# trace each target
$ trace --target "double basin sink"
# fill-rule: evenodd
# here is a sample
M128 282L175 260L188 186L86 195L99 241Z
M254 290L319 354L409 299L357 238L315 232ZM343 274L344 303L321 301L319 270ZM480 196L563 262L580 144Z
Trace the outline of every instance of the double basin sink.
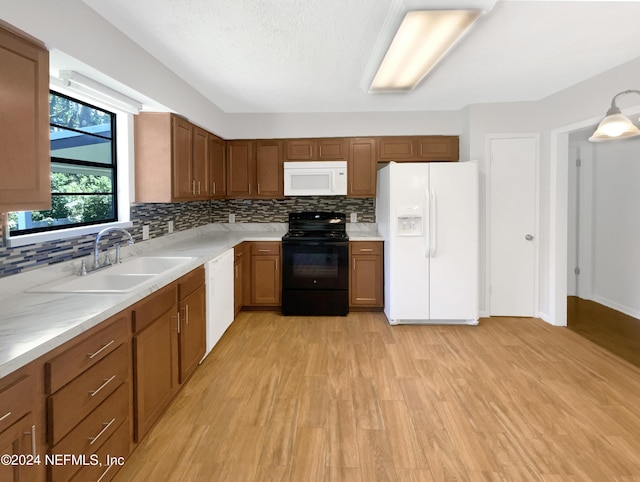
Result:
M193 260L193 257L136 257L119 264L114 265L86 275L67 278L32 288L27 291L34 292L79 293L126 293L134 290L144 283L169 272Z

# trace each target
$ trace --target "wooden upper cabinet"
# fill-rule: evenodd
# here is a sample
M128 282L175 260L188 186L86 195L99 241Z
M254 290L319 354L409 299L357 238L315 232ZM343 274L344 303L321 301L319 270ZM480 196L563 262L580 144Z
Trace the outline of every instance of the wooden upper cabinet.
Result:
M260 140L255 142L255 146L256 160L255 164L256 172L256 195L259 197L266 197L270 198L277 197L283 197L284 191L283 157L282 152L282 141L272 140Z
M317 146L315 140L316 139L290 139L285 141L286 149L286 161L298 161L313 160L317 157L316 150Z
M379 151L378 158L383 161L392 160L396 161L401 160L410 160L414 159L414 140L410 137L383 137L378 139L378 147Z
M193 131L192 125L184 119L174 117L172 120L172 145L173 167L173 185L172 200L188 200L193 196L192 185L192 171L191 167L193 147L192 141Z
M448 161L459 161L459 140L458 136L429 136L427 137L421 137L417 138L417 157L421 160Z
M209 133L208 140L209 144L207 153L208 157L208 193L211 198L224 198L226 195L226 177L225 154L225 141L218 137Z
M348 189L347 196L352 197L375 197L376 191L377 172L376 143L375 139L369 138L352 138L349 142L348 181Z
M144 112L134 117L135 147L135 166L136 202L169 202L203 200L213 197L211 180L213 160L225 146L215 148L210 157L211 138L219 139L200 127L191 124L188 120L170 113L152 113ZM220 159L218 163L222 165L224 171L224 160ZM221 175L215 170L215 176Z
M251 196L252 185L255 184L254 178L255 172L254 166L253 141L235 140L237 141L227 141L227 197L234 198L246 198Z
M22 37L0 26L0 119L0 193L0 212L26 210L47 209L51 207L49 126L49 53L44 47Z
M204 200L209 198L209 162L208 157L209 137L209 133L205 130L199 127L193 126L192 131L192 153L191 166L192 178L191 182L192 198L197 199Z
M378 139L378 160L383 161L456 161L459 159L459 140L458 136L425 136L415 137L399 136L397 137L382 137Z
M227 142L227 198L270 198L283 197L284 187L283 158L282 148L283 144L281 140L238 140Z
M345 138L310 138L308 139L288 139L285 143L285 160L290 161L325 160L346 160L348 157L349 143L349 139Z

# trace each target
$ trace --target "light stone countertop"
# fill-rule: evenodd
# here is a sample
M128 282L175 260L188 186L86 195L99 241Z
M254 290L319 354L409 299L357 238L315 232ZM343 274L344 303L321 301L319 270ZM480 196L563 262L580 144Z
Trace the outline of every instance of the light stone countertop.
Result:
M39 285L76 276L80 266L80 259L53 265L0 279L0 378L7 375L111 317L187 273L222 254L243 241L280 241L287 229L287 223L251 223L221 224L217 223L176 233L122 248L122 257L124 261L133 256L178 256L193 257L193 260L156 277L150 282L141 284L139 288L129 293L80 293L37 293L24 291ZM351 241L383 240L376 231L375 224L358 223L346 226Z

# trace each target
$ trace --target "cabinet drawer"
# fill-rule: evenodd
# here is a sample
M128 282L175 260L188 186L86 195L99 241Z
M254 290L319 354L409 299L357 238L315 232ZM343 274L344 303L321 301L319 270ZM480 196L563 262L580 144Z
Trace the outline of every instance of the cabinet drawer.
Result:
M34 394L33 386L31 378L27 375L25 375L7 387L0 391L0 432L19 420L22 416L31 411L31 406L30 402L33 400Z
M366 254L371 255L378 255L382 254L383 243L378 241L357 241L351 243L352 255Z
M54 394L48 397L47 401L48 417L48 435L49 441L52 445L57 443L79 422L97 407L127 379L129 354L127 348L128 344L121 344L118 348L106 357Z
M143 301L135 305L132 311L132 320L133 332L137 334L165 313L172 310L177 314L178 293L176 283L170 285L149 296Z
M95 481L106 482L112 479L129 454L128 424L122 423L116 432L94 453L101 465L89 465L83 466L79 472L69 481L73 482L78 482ZM113 461L120 457L119 463L114 463L108 466L108 460Z
M251 255L280 255L280 242L252 242L251 245Z
M49 361L45 365L45 386L47 394L52 394L112 352L127 339L127 316L123 314L108 326Z
M50 454L83 454L90 455L95 453L123 423L127 421L129 405L128 407L129 383L122 383L117 390L92 412L66 436L56 445L51 449ZM79 469L79 465L69 464L49 465L49 478L50 482L67 481Z
M205 283L204 272L204 267L200 267L187 274L182 277L177 281L178 285L179 295L179 299L181 300L193 292Z

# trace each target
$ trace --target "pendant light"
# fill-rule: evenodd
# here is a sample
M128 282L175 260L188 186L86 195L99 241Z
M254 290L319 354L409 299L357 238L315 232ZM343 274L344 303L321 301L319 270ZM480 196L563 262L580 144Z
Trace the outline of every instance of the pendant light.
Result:
M631 121L628 117L621 113L615 102L617 97L621 95L632 93L640 94L640 90L626 90L615 95L611 102L611 106L606 113L606 117L600 122L597 129L589 139L592 142L600 142L635 137L640 135L640 130Z

